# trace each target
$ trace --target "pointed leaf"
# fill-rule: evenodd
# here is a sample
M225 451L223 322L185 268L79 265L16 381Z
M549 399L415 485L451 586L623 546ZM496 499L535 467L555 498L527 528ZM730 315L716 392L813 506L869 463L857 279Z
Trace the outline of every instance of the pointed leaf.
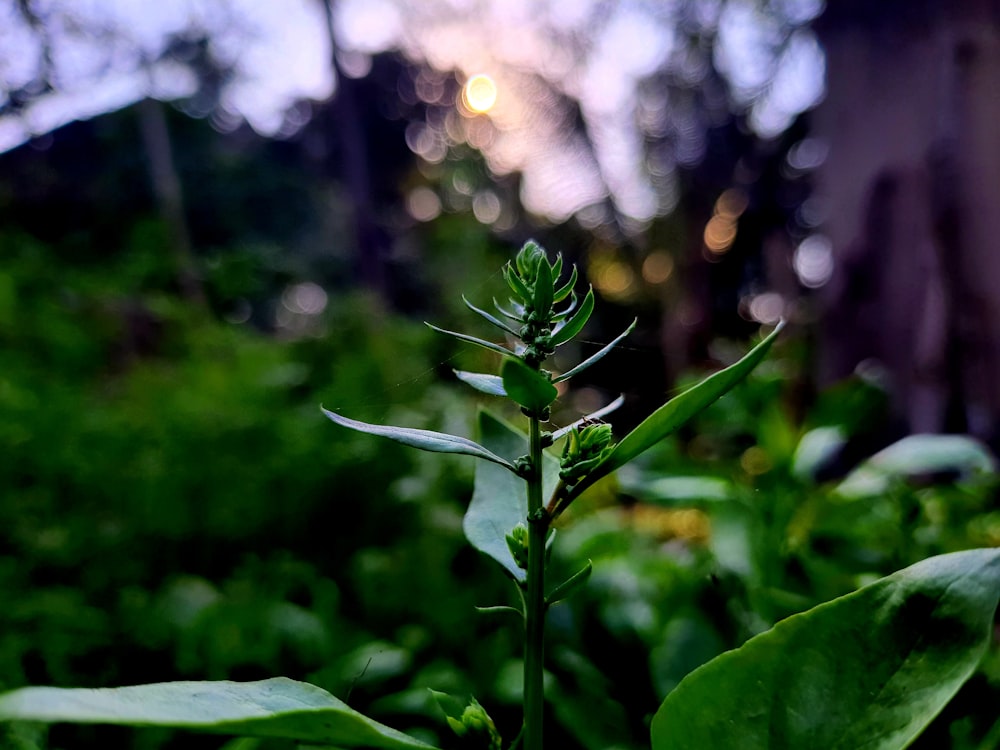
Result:
M436 331L444 334L452 336L460 340L468 342L505 355L513 355L513 352L502 346L466 334L450 331L425 322L427 326Z
M572 318L554 332L552 336L552 345L558 346L566 343L575 337L583 328L589 319L594 309L595 302L593 292L591 287L584 298L580 308Z
M553 382L558 383L567 380L585 370L600 360L605 356L619 343L633 331L639 321L635 319L626 330L607 345L590 357L554 379Z
M387 438L408 446L431 452L463 454L481 458L499 465L513 472L517 470L512 464L471 440L458 436L421 429L406 428L371 424L347 418L321 407L321 411L332 421L344 427L368 434Z
M526 303L532 301L532 296L531 292L518 275L516 269L508 262L503 271L504 277L514 294Z
M570 432L574 427L578 427L589 421L598 420L620 408L624 403L624 394L620 396L605 406L564 427L557 430L552 433L551 438L553 442L561 438Z
M939 712L974 671L989 642L1000 589L1000 549L978 549L930 558L848 595L782 621L770 630L692 672L664 701L652 722L652 750L698 750L737 747L743 750L857 750L898 750L907 746Z
M577 267L574 265L571 270L571 274L569 279L562 287L555 291L553 298L553 302L556 303L560 302L568 296L572 291L578 279L578 274ZM558 274L554 274L554 280L558 280Z
M575 292L571 292L570 300L565 308L552 314L551 320L556 323L564 320L569 317L572 312L576 309L579 300Z
M517 403L532 412L540 412L548 407L556 398L559 391L544 374L526 365L519 359L506 359L502 365L501 372L503 387L509 397Z
M520 314L504 308L494 297L493 301L495 308L504 316L518 323L523 324L524 312L522 307ZM521 307L516 305L512 305L515 311ZM511 300L512 304L515 301Z
M476 611L484 614L507 613L512 613L521 617L523 617L523 612L517 608L506 605L494 605L496 606L480 607L475 607Z
M463 295L462 300L469 309L478 314L495 326L516 337L520 334L504 322L487 312L475 306Z
M675 397L662 406L620 441L611 454L570 490L569 497L574 497L600 478L621 467L675 431L742 381L765 356L785 324L780 323L771 333L739 361L707 378L700 383Z
M589 559L583 568L561 584L556 587L546 598L546 604L550 606L567 598L580 587L584 586L591 576L593 567Z
M174 682L105 689L65 689L45 687L27 687L0 696L0 721L11 720L87 723L166 727L232 735L279 738L350 748L379 748L387 750L427 750L430 746L364 716L319 687L285 678L275 678L256 682Z
M553 283L557 282L562 272L563 266L563 260L562 253L557 253L555 262L551 265L551 275Z
M466 537L473 546L499 562L516 581L525 581L525 571L517 566L506 541L506 535L519 523L527 523L527 487L524 480L492 464L482 463L476 466L473 497L464 518L463 526ZM490 450L511 461L528 453L528 437L487 411L481 411L479 418L479 440ZM543 456L543 497L550 497L558 480L559 465L557 460L546 452Z
M539 315L548 315L551 310L553 302L553 285L552 270L547 260L544 257L538 264L533 290L533 302L535 310Z
M506 390L504 390L502 378L499 376L482 373L454 370L456 377L479 391L490 395L501 396L507 396Z

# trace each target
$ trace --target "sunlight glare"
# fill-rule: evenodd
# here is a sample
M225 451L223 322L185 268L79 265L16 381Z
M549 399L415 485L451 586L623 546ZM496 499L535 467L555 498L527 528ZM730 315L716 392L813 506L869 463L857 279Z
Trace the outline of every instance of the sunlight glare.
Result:
M463 97L465 103L472 112L479 113L485 113L493 107L497 99L497 87L493 78L485 74L477 74L469 79L464 88Z

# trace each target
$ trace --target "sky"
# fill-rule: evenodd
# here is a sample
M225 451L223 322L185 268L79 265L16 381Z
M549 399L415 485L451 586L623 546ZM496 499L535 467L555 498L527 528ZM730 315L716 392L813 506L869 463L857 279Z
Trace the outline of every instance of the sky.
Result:
M496 175L520 172L524 208L555 222L576 216L596 226L609 218L601 212L610 197L618 214L638 227L674 208L676 168L700 157L698 131L658 88L648 85L651 75L664 71L695 84L700 73L679 32L680 2L563 0L337 0L333 27L342 71L363 76L373 54L393 50L464 80L480 73L496 82L496 102L487 113L489 128L474 124L482 118L454 118L446 132L426 131L414 144L465 140L480 148ZM35 0L52 42L55 91L37 97L18 116L0 116L0 153L66 123L121 108L149 94L167 101L190 94L196 81L183 64L147 64L159 58L170 35L193 29L208 30L214 56L233 65L237 73L222 94L223 115L233 124L244 120L265 137L292 135L297 122L286 115L301 99L323 101L335 93L329 36L321 0ZM770 0L781 16L762 13L756 0L706 0L697 4L694 22L717 33L714 64L728 79L737 105L748 108L750 125L764 137L774 137L823 97L825 71L822 51L806 23L822 11L822 0ZM42 53L38 34L24 23L11 4L0 3L0 107L9 92L27 84ZM643 142L666 122L680 140L675 156L650 163ZM585 143L565 125L577 102L591 142Z

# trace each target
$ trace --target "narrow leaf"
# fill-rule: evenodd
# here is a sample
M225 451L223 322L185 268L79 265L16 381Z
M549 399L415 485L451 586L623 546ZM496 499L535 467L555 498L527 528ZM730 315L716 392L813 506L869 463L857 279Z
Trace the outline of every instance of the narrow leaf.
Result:
M511 301L514 312L505 308L494 298L493 301L495 308L504 316L515 322L523 324L524 320L524 310L512 300ZM520 309L520 312L515 312Z
M502 613L511 613L523 617L523 613L517 608L505 605L494 605L496 606L480 607L475 607L476 611L487 614Z
M519 523L527 523L527 484L520 478L490 463L481 463L476 466L473 496L464 518L463 526L466 537L472 546L496 560L517 581L525 581L525 571L517 566L506 541L506 535ZM528 453L528 437L487 411L481 411L479 418L479 440L490 450L511 461ZM557 483L559 468L558 460L544 452L543 457L543 497L550 497Z
M570 296L570 300L565 308L552 314L551 320L556 323L564 320L569 317L572 312L576 309L578 302L578 298L574 291Z
M174 682L105 689L67 689L44 687L23 688L0 696L0 720L89 723L180 728L204 732L245 736L278 738L350 748L378 748L386 750L427 750L430 746L364 716L319 687L285 678L275 678L256 682Z
M436 331L444 334L452 336L460 340L475 344L485 348L505 355L512 356L513 352L502 346L466 334L450 331L425 322L427 326Z
M471 440L458 436L421 429L406 428L371 424L347 418L321 407L321 411L332 421L344 427L368 434L387 438L408 446L431 452L463 454L485 459L512 471L517 471L512 464Z
M551 268L551 276L554 284L558 280L563 268L563 258L561 253L557 253L556 259Z
M595 305L593 292L591 287L588 291L579 309L573 317L555 331L552 336L552 343L555 347L561 345L573 339L583 328L589 319Z
M633 331L639 321L635 319L626 330L607 345L590 357L554 379L555 383L563 382L585 370L600 360L605 356L619 343Z
M536 312L540 315L547 315L551 310L553 302L553 285L552 270L546 258L542 258L537 267L537 272L534 283L533 292L533 302Z
M475 306L463 295L462 300L469 309L478 314L495 326L516 337L519 335L518 332L501 320L489 313Z
M544 374L526 365L519 359L506 359L502 365L501 372L503 387L509 397L522 406L532 412L540 412L549 406L556 398L559 391Z
M552 433L551 438L553 442L561 438L570 432L574 427L578 427L589 421L598 420L620 408L624 403L624 394L620 396L605 406L564 427L557 430Z
M898 750L909 745L974 672L989 642L1000 589L1000 549L978 549L930 558L847 595L782 621L770 630L692 672L667 697L652 721L652 750L696 750L737 747L743 750L857 750Z
M560 288L556 290L553 296L553 302L556 303L560 302L568 296L572 291L578 279L578 273L577 268L574 264L572 268L569 280ZM558 280L558 274L554 274L554 280Z
M546 604L550 606L565 599L582 586L584 586L591 576L593 567L592 562L589 560L583 568L561 584L556 587L546 598Z
M713 375L667 402L621 440L608 457L594 468L588 475L570 490L569 497L573 498L600 478L621 467L675 431L742 381L763 359L783 327L782 323L739 361Z
M481 373L477 373L465 371L454 370L456 377L479 391L490 395L501 396L507 396L506 391L504 390L502 378L499 376Z
M508 285L517 297L518 297L526 303L532 300L532 295L530 291L518 275L516 270L509 262L504 268L503 273Z

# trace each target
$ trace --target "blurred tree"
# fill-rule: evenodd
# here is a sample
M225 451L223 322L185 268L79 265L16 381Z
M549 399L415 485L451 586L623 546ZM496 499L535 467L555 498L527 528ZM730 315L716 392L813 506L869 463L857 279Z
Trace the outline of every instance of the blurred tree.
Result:
M823 321L820 333L821 376L826 382L846 376L862 362L878 363L888 375L901 428L913 431L967 431L996 443L1000 436L1000 255L995 248L1000 230L1000 142L995 134L1000 115L1000 19L995 1L969 0L950 2L895 0L874 4L856 0L831 2L816 25L828 59L828 95L815 114L814 130L829 146L829 157L818 173L819 197L836 261L834 280L823 292Z

